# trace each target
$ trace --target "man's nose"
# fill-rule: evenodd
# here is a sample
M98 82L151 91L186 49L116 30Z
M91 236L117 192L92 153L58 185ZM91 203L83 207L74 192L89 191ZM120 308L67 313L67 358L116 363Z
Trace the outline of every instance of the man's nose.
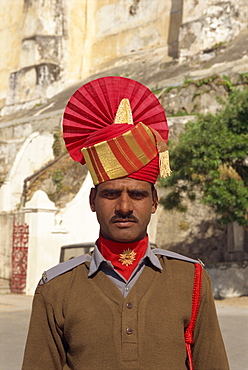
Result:
M126 193L122 193L118 199L115 209L116 213L120 213L124 215L131 214L133 213L133 204L132 200L128 194Z

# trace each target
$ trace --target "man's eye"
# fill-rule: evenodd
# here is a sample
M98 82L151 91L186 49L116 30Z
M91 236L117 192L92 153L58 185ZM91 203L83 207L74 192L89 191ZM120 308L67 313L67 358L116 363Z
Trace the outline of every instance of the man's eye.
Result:
M115 192L106 192L102 194L103 197L109 199L114 199L118 197L118 194Z
M134 192L130 194L131 198L135 199L137 200L142 199L146 197L146 193L145 195L143 192Z

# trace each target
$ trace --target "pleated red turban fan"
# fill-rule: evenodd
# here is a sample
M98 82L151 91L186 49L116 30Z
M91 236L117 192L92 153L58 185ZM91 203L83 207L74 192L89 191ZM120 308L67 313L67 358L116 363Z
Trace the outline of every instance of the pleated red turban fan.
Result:
M71 157L82 164L87 164L95 185L104 181L126 176L150 182L155 183L159 172L164 178L170 174L168 159L168 153L166 145L168 138L168 125L163 108L156 97L148 88L136 81L121 77L103 77L87 83L77 90L70 99L65 109L63 121L63 135L67 149Z

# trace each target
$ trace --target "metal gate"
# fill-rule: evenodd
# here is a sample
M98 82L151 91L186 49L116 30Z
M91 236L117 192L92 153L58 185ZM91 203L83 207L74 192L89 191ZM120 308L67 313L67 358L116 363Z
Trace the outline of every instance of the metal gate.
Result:
M24 221L25 214L14 215L13 226L12 253L12 271L11 284L10 288L12 293L22 294L25 293L26 285L27 268L28 250L29 231L29 227Z

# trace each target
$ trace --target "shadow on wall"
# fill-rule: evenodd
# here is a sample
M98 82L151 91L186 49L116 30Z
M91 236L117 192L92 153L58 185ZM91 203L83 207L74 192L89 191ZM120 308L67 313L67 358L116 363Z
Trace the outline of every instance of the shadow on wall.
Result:
M235 297L246 296L248 295L248 261L241 262L226 262L213 264L213 265L206 268L207 271L210 276L212 284L212 288L213 294L215 299L231 298Z
M179 37L180 27L182 23L183 9L183 0L172 0L172 4L170 14L169 34L168 35L168 55L172 57L173 58L178 58L179 56Z
M213 222L209 221L201 221L197 228L197 233L191 232L184 240L177 243L172 243L167 249L187 256L196 259L200 258L204 264L209 264L217 262L221 262L225 261L225 254L227 246L227 227L218 225L214 231L212 235L205 235L209 234L209 230L213 228Z

